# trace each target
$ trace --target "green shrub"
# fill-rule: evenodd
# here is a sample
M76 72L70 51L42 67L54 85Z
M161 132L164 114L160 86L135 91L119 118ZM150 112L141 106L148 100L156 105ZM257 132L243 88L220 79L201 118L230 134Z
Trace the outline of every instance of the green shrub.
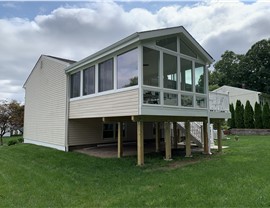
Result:
M269 129L270 127L270 111L268 103L265 103L263 107L262 118L263 123L263 127L266 129Z
M18 141L19 143L23 143L24 141L24 139L23 138L19 138Z
M237 100L236 104L235 113L235 122L236 128L244 128L244 109L243 105L242 105L240 100Z
M254 128L254 112L249 100L247 100L246 103L244 113L244 122L245 128Z
M229 119L228 120L228 126L231 128L235 128L235 112L233 103L231 104L230 105L231 118Z
M18 141L16 140L9 140L8 142L8 146L14 145L18 143Z
M260 104L256 102L255 105L255 111L254 116L255 124L255 128L260 129L264 128L263 127L262 118L262 110Z

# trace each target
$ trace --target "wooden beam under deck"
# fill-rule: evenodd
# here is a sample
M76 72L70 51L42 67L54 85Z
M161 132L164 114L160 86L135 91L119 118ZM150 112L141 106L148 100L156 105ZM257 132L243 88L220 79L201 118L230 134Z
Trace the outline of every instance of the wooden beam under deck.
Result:
M165 139L165 160L171 160L171 142L170 127L170 122L164 122Z
M118 122L118 158L121 158L123 155L123 135L122 137L123 133L123 124L122 122Z
M159 152L160 150L160 135L161 137L160 132L160 126L159 122L156 122L155 125L156 128L155 131L156 129L155 134L155 140L156 148L156 152Z
M131 121L131 116L124 116L120 117L103 117L102 120L103 123L107 123L118 122L131 122L132 120Z
M141 115L139 116L131 116L131 120L134 122L140 121L149 122L175 122L196 121L206 121L207 119L207 117L191 117L173 116L159 116L145 115Z
M185 157L192 157L191 150L191 140L190 136L191 138L190 125L190 121L186 121L185 124L185 134L186 140L185 138L186 153Z
M208 125L207 121L204 121L203 124L203 131L204 139L203 137L204 141L204 154L210 154L209 150L209 146L208 133L208 127L207 123Z
M138 121L137 124L137 164L138 166L142 166L144 163L144 138L143 123L142 121Z

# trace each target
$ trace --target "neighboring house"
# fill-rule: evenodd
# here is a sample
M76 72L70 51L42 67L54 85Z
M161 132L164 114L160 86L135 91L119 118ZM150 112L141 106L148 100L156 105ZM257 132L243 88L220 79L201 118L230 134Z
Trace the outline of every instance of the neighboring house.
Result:
M156 138L157 142L160 138L159 128L163 129L166 147L166 159L170 158L171 151L170 122L185 122L187 142L189 138L190 121L200 121L204 123L204 151L209 152L208 127L210 121L226 119L230 117L228 101L228 95L218 94L223 99L215 99L209 98L207 68L214 60L183 27L170 28L136 33L78 62L74 63L68 60L42 55L35 66L24 86L26 91L25 102L25 119L24 136L25 142L43 145L67 151L79 146L91 145L105 143L118 142L118 156L122 156L122 141L137 141L138 147L138 164L143 164L143 152L144 140ZM223 108L215 108L223 104ZM225 105L219 101L226 101Z
M267 101L269 105L270 103L270 95L263 93L251 90L240 88L228 86L224 85L225 86L220 87L213 91L214 92L225 93L229 94L229 100L231 101L229 102L234 104L234 108L236 105L236 101L239 100L240 100L243 105L245 106L247 100L249 100L252 107L254 108L256 102L258 102L262 107Z

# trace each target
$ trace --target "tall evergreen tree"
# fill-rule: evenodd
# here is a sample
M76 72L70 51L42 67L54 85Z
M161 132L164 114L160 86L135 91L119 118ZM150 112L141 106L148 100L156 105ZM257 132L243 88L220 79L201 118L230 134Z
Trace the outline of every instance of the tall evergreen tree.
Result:
M235 124L236 128L244 128L244 109L243 105L242 105L240 100L237 100L236 104L235 113Z
M244 111L244 122L245 128L254 128L254 114L253 109L251 105L249 100L247 100L246 103Z
M262 118L263 123L263 127L266 129L270 129L270 112L268 103L265 103L263 107Z
M230 109L231 115L231 117L232 118L228 119L228 124L230 128L235 128L236 127L235 124L235 112L233 103L231 103L229 107Z
M256 102L255 105L254 119L255 121L254 120L255 128L257 129L261 129L263 128L262 117L262 112L260 104Z

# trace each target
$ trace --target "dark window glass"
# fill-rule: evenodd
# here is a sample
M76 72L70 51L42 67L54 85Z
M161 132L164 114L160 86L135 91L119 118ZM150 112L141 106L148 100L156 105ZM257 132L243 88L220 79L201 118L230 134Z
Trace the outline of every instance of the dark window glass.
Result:
M118 89L136 85L138 84L138 50L136 49L134 49L118 56L117 59L117 84Z
M99 88L99 92L101 92L113 89L113 59L109 59L109 60L103 62L99 64L99 71L98 78L99 83L98 84Z
M192 61L191 61L184 59L181 58L181 90L186 91L193 91L193 83L192 66Z
M195 88L197 93L205 93L205 74L204 65L197 63L195 63Z
M154 50L149 48L144 47L143 50L143 84L146 85L154 86L158 87L159 85L159 68L160 56L159 51Z
M95 93L95 67L93 66L89 68L84 70L83 73L83 95L86 95Z
M182 40L180 38L180 53L185 54L185 55L190 56L196 58L197 58L197 56L195 52Z
M163 82L164 88L177 89L177 57L164 53L163 56L163 74L164 84Z
M177 51L177 37L169 37L171 38L167 38L159 40L156 41L156 45L157 45L170 50L178 52Z
M71 75L70 76L70 98L79 97L80 95L80 71L75 73Z

